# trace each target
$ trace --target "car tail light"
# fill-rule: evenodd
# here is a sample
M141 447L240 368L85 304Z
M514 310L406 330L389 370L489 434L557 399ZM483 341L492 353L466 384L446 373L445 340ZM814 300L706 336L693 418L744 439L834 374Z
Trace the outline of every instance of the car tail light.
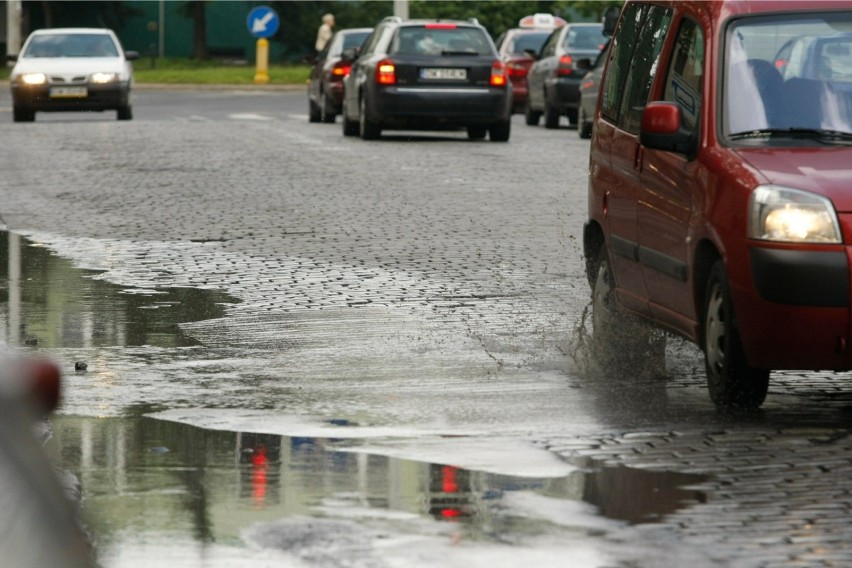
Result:
M456 24L448 23L432 23L424 25L425 29L456 29Z
M508 81L505 64L501 61L497 60L492 64L490 80L489 82L490 86L499 87L505 87Z
M331 79L335 81L340 81L344 77L350 73L351 69L351 62L338 61L340 62L335 63L331 70Z
M513 80L526 78L529 66L522 63L516 62L510 62L506 65L508 73L509 78Z
M567 76L573 74L573 58L569 55L564 55L559 59L559 63L556 70L556 76Z
M376 83L383 85L391 85L396 84L396 71L394 62L390 59L384 59L377 64L376 69Z

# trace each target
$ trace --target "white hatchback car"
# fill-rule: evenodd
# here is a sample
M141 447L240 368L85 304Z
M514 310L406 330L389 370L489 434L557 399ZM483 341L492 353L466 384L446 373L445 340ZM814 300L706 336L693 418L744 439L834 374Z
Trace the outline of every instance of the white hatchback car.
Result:
M124 51L117 37L111 30L94 28L57 28L34 31L26 40L20 54L6 56L15 63L10 75L10 83L13 106L13 118L15 122L33 122L36 111L93 111L116 110L118 120L132 120L132 111L130 98L133 76L132 60L139 58L138 52Z

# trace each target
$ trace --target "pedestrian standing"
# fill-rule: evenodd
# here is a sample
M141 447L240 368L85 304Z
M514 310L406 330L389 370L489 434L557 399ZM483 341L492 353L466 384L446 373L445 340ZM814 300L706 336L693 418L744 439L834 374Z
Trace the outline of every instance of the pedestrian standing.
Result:
M322 23L318 30L315 46L316 52L318 53L322 51L332 36L335 20L333 14L329 13L322 16Z

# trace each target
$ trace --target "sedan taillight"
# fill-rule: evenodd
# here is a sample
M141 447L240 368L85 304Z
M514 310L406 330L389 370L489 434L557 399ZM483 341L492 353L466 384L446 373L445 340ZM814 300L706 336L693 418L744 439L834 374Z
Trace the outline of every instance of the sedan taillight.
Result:
M335 63L331 70L331 79L334 81L338 81L342 80L345 76L349 74L351 70L351 62L340 61Z
M396 84L396 72L395 65L391 59L384 59L377 64L376 69L376 83L383 85L391 85Z
M496 87L505 87L508 81L505 63L498 60L492 64L489 85Z
M529 69L529 65L517 62L511 61L507 63L507 69L509 78L513 80L522 79L526 77Z
M556 76L567 76L572 74L574 70L573 67L573 58L569 55L564 55L560 57L560 59L556 71Z

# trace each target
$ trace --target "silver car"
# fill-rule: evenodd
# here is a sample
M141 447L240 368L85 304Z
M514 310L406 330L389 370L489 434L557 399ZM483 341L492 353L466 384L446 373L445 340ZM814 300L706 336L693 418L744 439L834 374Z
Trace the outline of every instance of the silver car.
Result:
M36 112L71 111L95 111L116 110L118 120L132 120L131 94L133 71L131 61L140 57L136 51L125 52L116 36L111 30L94 28L58 28L34 31L27 39L19 55L8 55L7 59L16 63L9 76L13 106L13 118L15 122L33 122Z

